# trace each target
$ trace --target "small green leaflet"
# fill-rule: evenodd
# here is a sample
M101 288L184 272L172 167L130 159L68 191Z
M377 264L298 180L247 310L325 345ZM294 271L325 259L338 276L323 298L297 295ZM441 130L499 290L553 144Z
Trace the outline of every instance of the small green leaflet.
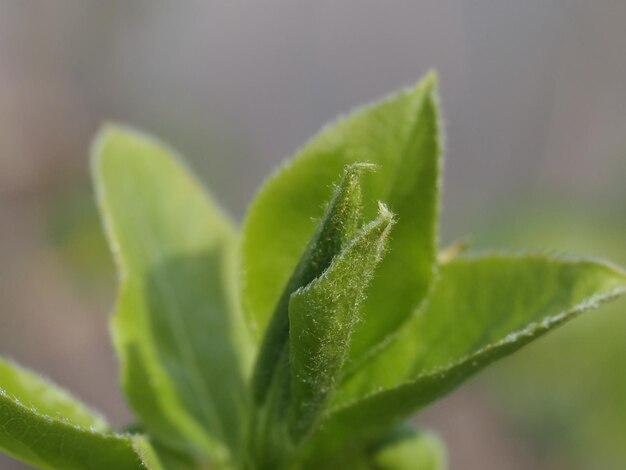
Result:
M437 246L437 223L439 200L440 141L435 78L431 73L418 85L355 112L325 128L264 184L249 208L243 228L242 255L242 302L257 339L261 339L282 292L316 228L315 221L322 216L324 205L331 198L332 184L346 165L356 162L376 163L377 171L363 177L364 217L369 220L376 216L377 201L385 202L398 219L387 255L378 270L361 311L362 321L356 325L350 355L350 368L354 368L403 323L424 298L434 275Z
M345 446L361 445L412 413L444 395L490 363L513 352L534 339L584 311L626 292L626 273L608 263L592 260L562 258L539 255L515 255L497 254L471 257L460 256L442 267L441 275L428 302L401 331L391 346L363 368L339 389L322 429L315 438L318 452L335 452Z
M292 325L290 302L297 291L329 273L328 269L346 247L351 244L360 227L362 206L360 179L364 170L373 170L372 164L357 164L347 166L317 230L290 279L276 307L274 315L263 340L255 368L253 387L255 402L259 408L254 417L251 447L255 449L257 464L262 467L277 467L285 456L285 442L299 441L313 422L315 411L303 419L299 412L308 404L301 400L311 397L302 397L298 380L292 380L292 376L302 376L302 370L296 366L292 352L302 351L298 346L294 351L290 351L290 338L300 334ZM286 419L291 419L291 430L287 430ZM362 294L365 285L358 286ZM300 324L299 318L294 318L296 325ZM340 297L346 294L339 292ZM312 350L309 355L315 356Z
M242 444L241 423L245 420L248 404L247 390L244 384L250 364L251 352L246 326L242 322L236 295L237 238L233 226L214 205L200 186L178 162L173 152L158 142L139 133L118 127L108 127L102 131L94 148L93 173L100 207L111 247L120 270L120 289L113 325L114 342L121 362L124 391L145 429L173 447L205 452L218 461L239 457L235 451Z
M293 293L289 304L291 385L291 402L289 425L292 438L297 442L303 438L313 426L336 385L337 377L349 350L353 328L358 319L360 305L365 297L365 291L382 256L393 221L393 216L385 206L381 204L378 218L366 226L334 261L327 270L310 284Z
M276 369L288 345L290 333L288 308L292 292L308 284L325 271L333 259L354 236L361 222L362 200L359 180L363 171L373 169L371 165L356 163L345 168L344 174L336 189L328 208L315 233L277 303L272 319L264 336L254 370L253 385L254 398L258 404L263 403Z
M155 470L160 468L148 464L142 458L149 446L142 436L115 435L100 416L92 412L66 392L29 371L4 360L0 359L0 449L20 460L44 469L107 470L111 468L129 470L145 468Z

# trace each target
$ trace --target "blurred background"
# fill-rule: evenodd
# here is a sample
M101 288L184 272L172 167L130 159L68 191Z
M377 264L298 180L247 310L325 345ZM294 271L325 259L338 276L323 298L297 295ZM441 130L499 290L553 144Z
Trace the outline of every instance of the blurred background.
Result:
M274 1L35 1L0 0L0 353L47 375L105 413L115 425L124 425L130 417L117 386L117 368L108 337L107 318L113 304L115 277L92 201L87 155L94 132L107 120L122 121L158 135L186 155L213 193L238 219L263 178L330 118L418 79L431 67L439 71L447 137L443 242L470 235L475 247L534 247L553 252L573 252L604 256L626 265L626 2L607 0L501 1L471 0L300 2ZM575 321L491 369L417 418L443 436L449 447L451 469L626 469L626 301ZM27 468L1 456L1 469Z

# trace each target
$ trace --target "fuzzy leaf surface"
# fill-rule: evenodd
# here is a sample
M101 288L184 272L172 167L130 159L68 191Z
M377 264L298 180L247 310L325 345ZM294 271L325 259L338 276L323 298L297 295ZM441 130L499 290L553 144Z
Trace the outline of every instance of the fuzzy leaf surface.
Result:
M100 416L94 413L63 390L33 373L7 361L0 359L0 449L13 457L36 467L46 469L108 469L112 468L128 470L145 468L154 469L143 462L142 453L136 445L136 438L113 434Z
M41 414L56 419L63 420L80 427L91 429L95 431L107 431L109 427L105 420L99 413L90 409L66 391L35 373L8 360L0 358L0 386L7 395L17 398L26 407L35 409Z
M361 310L363 321L356 325L349 357L356 367L366 354L400 326L424 297L433 277L437 247L437 222L439 199L439 175L440 145L435 78L430 74L422 83L355 112L325 128L265 183L250 206L243 228L242 302L257 339L261 338L271 317L273 310L316 227L315 221L322 217L325 202L331 199L333 181L346 165L355 162L369 162L377 165L377 172L363 176L364 215L367 221L375 218L377 201L384 201L398 218L387 254L378 270Z
M291 397L289 423L292 438L297 442L303 438L313 426L336 385L339 372L348 352L353 329L358 319L360 305L364 299L366 289L382 256L393 221L391 213L382 204L379 217L363 229L340 255L335 258L327 271L311 283L292 294L289 305L291 385Z
M326 270L335 256L349 243L356 233L361 222L362 198L359 180L363 171L372 169L370 165L354 164L346 168L331 200L325 214L285 288L277 304L272 318L262 342L254 371L253 384L254 397L257 403L263 402L282 357L289 358L284 353L289 341L289 304L292 293L298 289L307 285Z
M343 446L358 446L428 404L444 395L490 363L513 352L534 339L582 312L624 293L626 289L626 273L611 265L600 261L542 256L497 254L472 257L460 256L442 267L441 275L427 304L402 330L391 346L346 383L338 392L322 430L315 438L319 453L336 451Z
M248 400L244 380L250 357L244 324L239 312L235 286L236 264L236 234L230 222L212 202L199 184L182 166L173 152L157 141L137 132L119 127L108 127L101 132L95 147L93 170L99 205L112 251L115 256L120 274L119 294L112 324L115 345L121 362L123 387L130 403L146 430L173 447L185 448L190 443L219 459L225 458L226 448L237 449L240 443L240 425L245 415Z

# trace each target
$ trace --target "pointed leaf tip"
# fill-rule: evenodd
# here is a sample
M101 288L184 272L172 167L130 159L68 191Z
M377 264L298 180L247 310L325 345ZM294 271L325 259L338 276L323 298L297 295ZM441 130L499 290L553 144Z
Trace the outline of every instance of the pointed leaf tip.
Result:
M441 153L436 74L430 71L420 83L359 109L327 126L298 152L294 159L285 165L264 184L251 204L243 226L242 257L242 298L246 312L258 327L257 338L261 338L287 282L316 227L312 221L322 218L324 204L332 197L332 183L347 165L365 161L378 165L375 173L363 178L363 212L367 219L377 217L376 201L385 200L398 219L385 261L378 270L363 308L364 321L357 325L358 347L350 351L351 362L357 363L402 325L424 298L434 277L437 249L437 220L439 201L439 173ZM399 280L397 273L400 269L404 273ZM399 302L388 302L391 296Z
M326 270L332 261L353 238L357 232L361 222L362 200L360 180L363 171L373 171L375 165L357 162L344 167L342 177L336 186L335 191L316 231L306 248L285 287L274 309L273 315L262 341L253 376L253 394L257 403L263 402L279 365L281 356L287 346L289 335L289 323L288 310L289 300L293 292L309 284Z
M395 216L394 214L383 201L378 201L378 214L381 219L387 222L391 225L396 222L395 221Z
M379 206L379 216L363 228L344 250L332 262L329 268L319 277L306 286L296 291L291 297L289 305L290 335L291 395L289 422L291 435L295 442L302 440L316 424L326 404L334 392L340 372L350 347L353 328L359 319L360 307L365 298L367 288L382 257L391 228L394 222L393 215L382 202Z

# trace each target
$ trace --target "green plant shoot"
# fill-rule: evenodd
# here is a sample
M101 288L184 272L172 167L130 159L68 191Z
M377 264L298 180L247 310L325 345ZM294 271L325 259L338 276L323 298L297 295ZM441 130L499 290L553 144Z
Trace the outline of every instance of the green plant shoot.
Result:
M101 216L120 277L111 331L121 370L121 387L137 419L129 431L114 429L99 415L56 386L9 361L0 360L0 449L18 459L42 469L261 470L348 468L367 470L443 470L447 464L443 443L431 433L407 423L409 418L487 366L574 317L626 292L626 271L603 260L532 253L465 253L459 244L441 251L438 232L442 145L436 78L431 73L418 84L351 113L323 129L262 185L239 228L219 207L171 149L153 138L123 126L109 125L100 132L93 147L92 173Z

